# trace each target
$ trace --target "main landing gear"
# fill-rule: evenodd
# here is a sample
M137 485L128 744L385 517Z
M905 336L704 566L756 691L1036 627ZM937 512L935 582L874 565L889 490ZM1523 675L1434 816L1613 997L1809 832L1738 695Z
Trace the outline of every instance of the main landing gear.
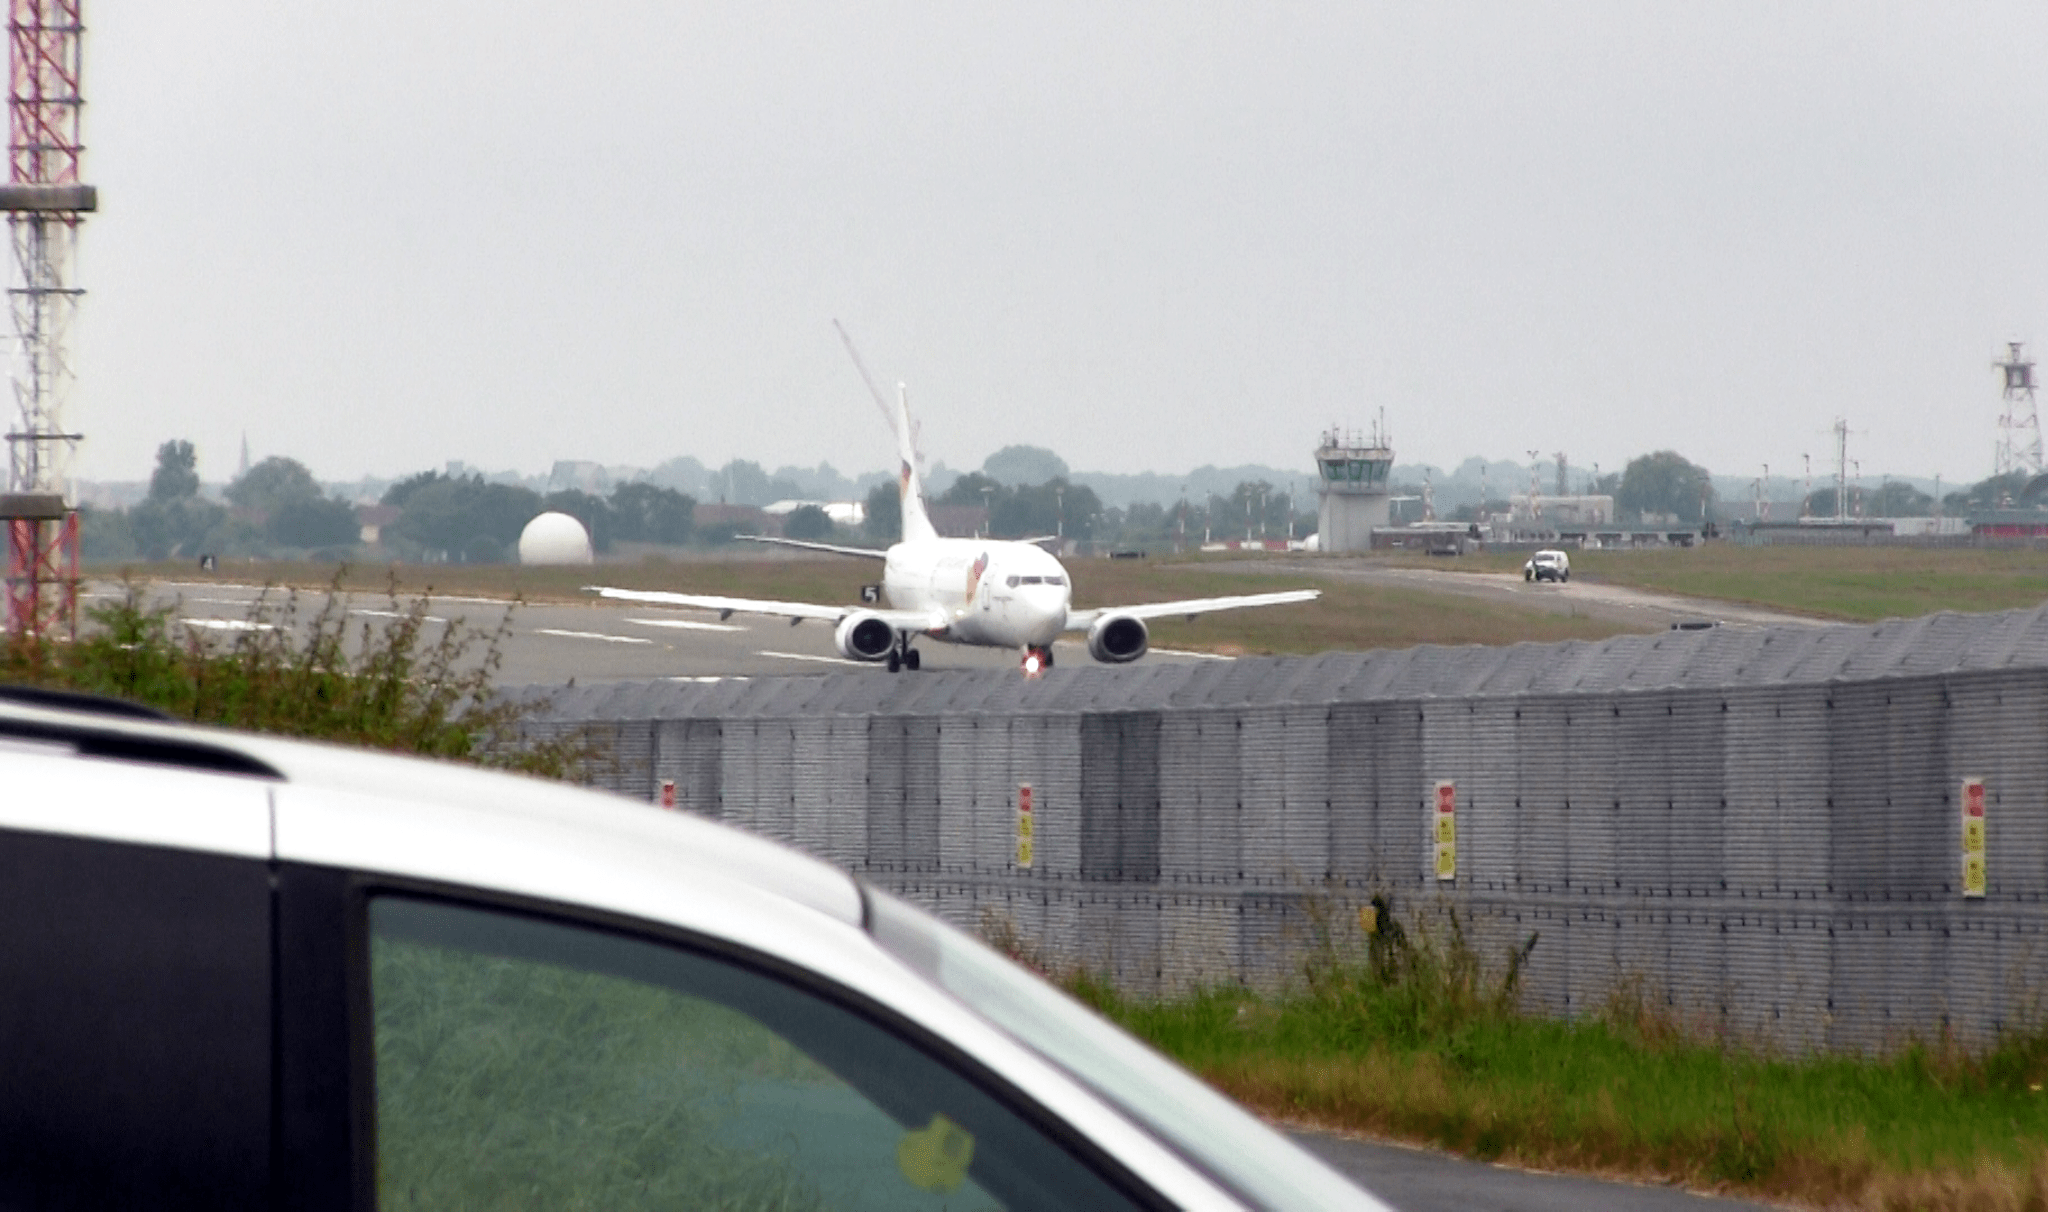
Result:
M911 646L908 632L899 632L896 643L886 658L886 666L889 672L895 673L901 670L916 671L920 668L920 653Z
M1051 668L1054 664L1052 648L1048 645L1041 647L1034 646L1026 648L1022 663L1022 669L1026 677L1037 677L1045 670Z

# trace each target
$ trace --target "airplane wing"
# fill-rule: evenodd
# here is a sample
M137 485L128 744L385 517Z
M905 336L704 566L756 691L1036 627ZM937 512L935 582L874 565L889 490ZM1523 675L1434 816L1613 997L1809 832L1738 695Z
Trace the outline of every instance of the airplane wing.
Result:
M1279 592L1174 601L1131 606L1097 608L1069 612L1065 629L1085 631L1104 615L1114 614L1146 619L1180 617L1190 620L1200 615L1223 610L1304 602L1319 598L1320 590L1307 589Z
M852 613L865 612L878 616L895 629L937 634L946 630L950 624L943 611L936 608L925 610L876 609L859 605L838 606L656 591L643 591L588 585L585 590L609 599L717 611L722 619L737 613L787 618L795 622L810 619L836 623Z
M887 559L886 549L834 545L772 536L748 535L735 535L739 540L847 555L878 559Z

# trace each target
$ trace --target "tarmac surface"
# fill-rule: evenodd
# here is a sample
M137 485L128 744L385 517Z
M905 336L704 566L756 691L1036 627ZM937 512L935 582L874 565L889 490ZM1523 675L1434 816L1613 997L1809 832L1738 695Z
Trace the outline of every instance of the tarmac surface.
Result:
M1769 1206L1707 1196L1668 1186L1652 1186L1570 1175L1535 1172L1463 1159L1430 1150L1317 1131L1288 1129L1290 1137L1399 1212L1579 1212L1590 1209L1641 1210L1645 1212L1737 1212Z
M497 680L501 685L561 685L569 682L793 676L864 667L887 677L881 666L839 657L829 625L811 620L795 626L782 620L593 600L586 602L525 604L514 614ZM1528 583L1515 574L1469 573L1338 558L1260 559L1213 565L1220 570L1267 574L1284 573L1308 578L1474 597L1524 609L1594 617L1653 630L1684 622L1712 621L1727 626L1812 625L1817 620L1750 607L1586 582ZM151 602L172 604L178 620L225 636L261 624L252 613L266 592L258 585L162 581L150 585ZM918 640L923 669L1015 669L1020 661L1017 652ZM488 632L503 620L506 603L493 598L434 597L430 617L436 627L454 620ZM351 623L390 618L390 602L373 592L349 596ZM1085 643L1077 636L1055 644L1055 663L1089 663ZM1231 659L1154 647L1146 662L1187 662ZM94 581L85 587L86 604L120 596L119 584ZM327 604L324 591L299 591L299 612L303 618ZM270 590L269 601L282 602L281 591Z
M787 676L866 668L888 677L882 665L846 660L838 655L829 625L812 620L793 627L785 620L735 615L722 621L715 613L593 600L583 604L522 604L514 614L497 680L500 685L561 685L570 682ZM185 625L225 637L265 623L254 614L265 592L260 586L199 582L155 582L150 585L150 602L174 605L173 616ZM917 643L923 669L1016 669L1021 655L1008 650L957 645L922 638ZM489 632L503 620L507 603L488 598L434 597L430 605L430 626L457 622ZM389 600L376 593L349 595L347 607L354 625L392 617ZM1057 642L1054 663L1090 663L1084 642L1076 638ZM95 581L84 588L85 606L120 597L120 585ZM326 605L326 592L301 590L298 596L298 616L307 618ZM1154 648L1145 660L1175 662L1228 659ZM284 594L271 589L268 601L281 604Z

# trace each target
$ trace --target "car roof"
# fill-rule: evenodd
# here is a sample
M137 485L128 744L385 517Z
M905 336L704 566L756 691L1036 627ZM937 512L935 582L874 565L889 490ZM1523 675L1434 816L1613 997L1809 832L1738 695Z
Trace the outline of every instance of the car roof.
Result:
M525 870L534 893L602 904L606 882L635 872L682 886L710 883L731 891L735 885L804 906L853 926L862 923L861 891L849 873L791 847L687 813L664 812L643 801L532 777L320 743L0 701L0 741L150 772L160 785L186 786L193 776L267 787L270 857L429 879L474 880L489 868L511 878L514 892ZM247 851L194 822L186 835L166 820L137 841L235 853ZM119 824L86 827L98 803L65 806L84 832L119 837ZM50 821L38 825L0 808L0 825L52 828ZM507 879L493 877L486 885L504 887Z

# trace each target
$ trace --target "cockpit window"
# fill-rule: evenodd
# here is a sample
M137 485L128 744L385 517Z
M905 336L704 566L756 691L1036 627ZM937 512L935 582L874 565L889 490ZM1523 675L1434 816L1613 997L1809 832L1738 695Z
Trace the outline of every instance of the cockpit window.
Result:
M1067 580L1062 576L1049 576L1044 578L1045 584L1065 586Z
M1023 578L1016 575L1009 575L1006 582L1008 587L1014 588L1018 586Z

